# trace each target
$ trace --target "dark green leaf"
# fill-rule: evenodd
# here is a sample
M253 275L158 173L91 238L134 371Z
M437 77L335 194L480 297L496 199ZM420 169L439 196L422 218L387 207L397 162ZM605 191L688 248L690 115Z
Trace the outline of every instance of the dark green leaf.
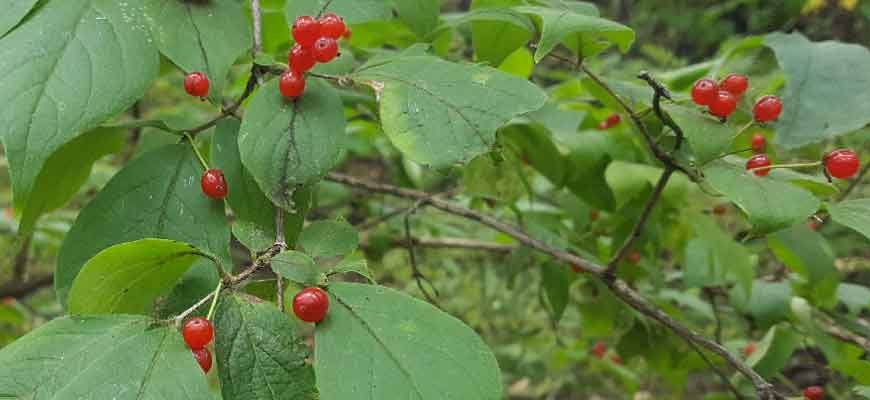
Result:
M424 37L431 32L437 27L441 7L440 2L429 0L393 0L398 18L420 37Z
M388 20L392 18L392 9L390 0L293 0L286 2L286 7L285 12L287 19L291 24L297 17L306 15L313 16L317 16L327 12L332 12L344 18L347 23L356 24L364 22Z
M287 279L301 285L310 286L317 284L321 279L322 274L318 270L317 266L312 258L304 253L295 251L286 251L273 258L271 263L273 271L283 278Z
M145 154L130 163L114 177L106 186L81 212L67 235L59 252L55 281L55 286L60 300L65 303L68 292L79 272L86 262L101 251L116 244L147 238L161 238L189 243L204 252L221 260L228 268L229 252L229 228L226 222L223 202L212 200L202 194L199 183L202 169L188 144L178 144L163 147Z
M367 261L364 256L364 255L358 252L354 252L340 261L327 272L327 275L350 273L354 273L367 279L371 283L376 283L373 275L369 269Z
M412 398L422 400L462 399L497 400L502 398L502 384L496 360L482 340L469 328L456 319L426 303L385 287L345 283L334 283L328 287L331 304L329 313L324 321L317 326L315 367L322 400L341 400L367 398L380 399Z
M521 0L474 0L472 4L472 10L451 22L458 23L471 23L472 43L478 60L497 66L510 54L527 43L535 30L535 26L527 16L503 6L513 6L522 4Z
M748 296L752 289L752 281L754 277L753 261L750 254L745 247L737 243L717 225L716 221L706 216L698 214L691 214L689 220L697 237L690 242L686 250L686 265L684 269L684 279L687 286L692 287L719 286L726 286L731 283L736 283L742 285L743 293Z
M509 152L499 161L494 160L492 154L483 154L473 159L463 170L462 184L466 195L489 198L510 204L519 199L525 192L521 177L518 173L518 160Z
M305 93L295 101L288 101L280 95L276 78L262 87L250 101L238 135L238 145L242 162L260 186L264 193L276 204L286 210L295 210L293 195L300 186L311 183L320 178L338 163L347 141L342 103L336 91L330 86L317 79L307 79Z
M820 234L800 224L790 229L781 231L768 236L768 244L773 253L786 267L800 275L805 280L804 285L810 296L816 305L833 305L836 300L836 289L840 280L838 271L835 266L833 251L825 238Z
M702 114L696 110L676 105L669 105L664 107L669 115L683 131L697 163L702 165L721 156L731 145L736 129L719 121L711 116Z
M786 326L782 325L771 327L761 342L758 343L756 351L745 362L763 377L768 378L779 372L790 358L793 352L801 345L802 337Z
M359 243L358 233L354 227L343 221L317 221L305 227L300 235L298 243L299 247L304 250L307 254L315 258L328 258L347 255L356 249Z
M541 108L547 96L535 85L525 80L488 67L451 63L431 56L408 56L393 58L380 63L364 67L353 75L354 79L372 86L379 97L381 121L385 132L393 143L411 160L436 167L442 167L466 161L489 150L494 143L496 130L515 116Z
M38 177L48 159L66 143L128 107L141 96L158 71L158 57L144 24L141 6L133 2L121 2L110 0L80 0L76 1L48 1L38 11L0 41L0 82L0 133L9 163L16 208L23 209L29 206Z
M545 292L550 313L554 323L559 323L570 300L570 286L578 275L564 265L553 262L550 262L543 265L541 270L542 286Z
M863 46L830 41L813 43L799 33L789 34L773 33L765 36L765 44L773 49L786 77L786 86L783 98L783 111L779 122L774 125L776 130L775 143L786 148L794 148L822 141L829 138L854 131L870 123L870 51Z
M0 10L4 10L0 18L0 38L17 25L22 20L38 1L39 0L0 0Z
M13 399L105 399L128 400L209 400L213 399L206 379L177 330L170 326L157 326L148 318L138 316L114 315L95 317L63 317L48 323L0 351L0 362L4 369L0 377L0 397Z
M542 128L535 125L520 124L505 126L499 133L501 139L513 146L520 157L548 179L554 186L561 187L564 183L565 178L568 173L568 166L567 162L547 132Z
M155 300L168 294L172 288L201 255L197 249L184 243L160 239L145 239L137 241L116 245L101 252L87 262L74 281L69 293L68 302L68 311L73 314L149 314L155 306Z
M601 43L608 42L617 45L622 52L627 52L634 41L635 35L634 31L623 25L597 16L597 10L593 13L594 8L583 7L571 9L567 8L562 9L534 6L515 7L516 11L530 15L539 20L540 28L540 37L535 55L535 61L539 62L560 43L564 43L571 50L580 56L593 56L608 46Z
M790 302L793 295L792 290L788 282L768 282L757 280L752 283L752 288L751 293L747 293L745 288L741 286L736 286L730 293L730 300L738 310L755 318L757 322L765 326L777 323L787 318L790 310Z
M259 299L232 295L220 297L215 318L215 349L224 400L314 400L318 398L314 384L314 376L311 366L305 361L309 351L294 334L295 329L290 319L271 304L259 302Z
M833 220L838 223L853 229L870 239L870 199L859 199L846 201L834 204L829 207L829 211Z

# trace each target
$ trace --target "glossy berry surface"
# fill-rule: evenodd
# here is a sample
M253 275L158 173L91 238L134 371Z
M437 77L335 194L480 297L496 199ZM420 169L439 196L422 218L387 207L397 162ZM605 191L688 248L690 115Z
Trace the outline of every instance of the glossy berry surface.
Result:
M310 49L304 47L297 43L291 50L288 56L288 64L293 71L299 74L303 74L313 68L316 63L316 61Z
M189 95L202 98L207 96L209 92L209 88L210 84L208 79L202 72L194 72L187 74L184 80L184 86L185 90Z
M590 351L591 354L595 357L601 359L603 358L607 351L607 347L606 343L600 341L596 343L595 344Z
M753 173L758 176L764 176L769 175L770 169L762 167L767 167L771 165L771 162L766 154L759 154L752 157L747 161L746 166L746 170L752 170Z
M196 350L203 348L212 341L214 333L213 326L206 318L197 317L187 321L182 328L182 335L184 340L191 349Z
M346 31L346 26L342 18L333 13L326 13L319 19L320 27L320 35L336 39L342 37Z
M613 114L610 115L604 120L599 123L598 128L600 130L605 130L617 125L621 122L621 118L619 114Z
M753 116L755 121L760 122L770 122L778 119L782 111L782 104L779 98L775 96L765 96L757 101L753 109Z
M298 97L303 93L305 86L304 76L291 70L281 75L279 82L279 89L282 96L289 99L294 99Z
M309 47L313 45L316 40L320 37L320 22L309 16L299 16L294 22L291 29L293 38L296 42L304 47Z
M335 39L330 37L321 37L315 41L312 47L312 53L316 61L323 63L331 62L338 54L338 45Z
M719 86L721 90L724 90L738 97L744 94L747 90L749 86L749 82L748 78L744 75L740 74L730 74L721 81Z
M766 139L763 135L759 134L754 134L751 139L751 148L753 152L758 153L762 153L765 151L766 143Z
M846 179L851 177L857 173L860 167L860 163L857 155L854 151L847 149L840 149L828 153L824 158L824 165L829 175L838 179Z
M806 400L822 400L824 397L824 391L822 387L816 386L812 386L804 389L803 394Z
M293 310L297 317L303 321L311 323L316 323L322 321L328 311L329 305L328 295L321 289L316 287L304 289L295 296L292 303Z
M701 79L695 83L691 91L691 95L693 100L697 105L706 106L710 104L715 98L719 90L717 83L715 81L708 79Z
M201 176L201 188L204 194L210 198L218 200L225 198L228 192L228 188L222 171L218 169L209 169Z
M191 350L193 355L195 359L202 369L206 374L210 371L212 364L212 356L209 350L205 348L195 349Z
M709 103L708 108L711 114L720 118L726 118L732 114L736 110L737 104L737 98L729 92L720 89L716 94L714 99Z

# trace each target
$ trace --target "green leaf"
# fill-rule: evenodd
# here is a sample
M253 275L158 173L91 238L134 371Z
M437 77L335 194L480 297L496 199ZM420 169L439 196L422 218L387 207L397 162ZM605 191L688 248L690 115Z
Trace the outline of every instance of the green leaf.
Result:
M294 334L295 329L290 319L271 304L262 302L258 299L239 295L228 295L220 298L215 318L215 349L222 391L223 400L314 400L318 398L314 383L315 379L312 368L306 361L308 350Z
M856 394L865 398L866 399L870 399L870 386L857 386L853 388L853 390Z
M331 304L327 318L317 326L315 365L318 387L322 400L340 400L366 398L383 399L412 398L422 400L460 399L495 400L502 398L502 384L496 359L477 334L458 320L427 303L385 287L346 283L333 283L328 289Z
M437 1L427 0L393 0L398 18L420 37L424 37L435 29L438 25L441 4Z
M503 6L513 6L522 4L522 0L474 0L472 4L472 10L451 22L458 24L470 23L471 27L472 46L479 61L486 62L493 66L499 65L512 53L527 43L535 30L535 26L528 16Z
M38 11L0 41L0 82L0 104L5 105L0 112L0 135L8 157L16 210L29 207L40 172L49 158L65 144L131 105L140 98L158 71L158 56L147 32L143 30L142 11L136 3L108 0L81 0L77 1L48 1Z
M317 221L305 227L301 233L299 238L298 245L302 249L309 255L315 258L329 258L347 255L354 251L357 247L359 243L359 239L358 234L355 228L346 222L342 221Z
M4 10L0 18L0 38L14 28L27 14L39 0L0 0L0 9Z
M775 123L775 143L786 148L794 148L818 142L859 129L870 123L870 51L863 46L830 41L822 42L811 42L801 34L772 33L765 37L765 44L773 49L786 77L785 93L782 98L784 107L779 122Z
M839 372L854 379L857 383L866 385L870 383L870 362L859 360L835 360L831 362L830 367L834 370Z
M463 170L462 183L465 193L472 196L488 198L511 204L520 198L525 192L521 177L518 173L518 160L509 152L504 158L498 161L494 160L492 154L483 154L473 159Z
M69 293L68 302L68 309L71 314L149 314L153 309L157 299L168 294L178 281L201 255L197 249L184 243L160 239L144 239L137 241L116 245L101 252L91 259L82 269L74 281Z
M349 24L356 24L364 22L388 20L392 18L392 9L390 0L293 0L286 2L286 7L285 12L287 19L291 24L297 17L306 15L313 16L321 15L326 12L332 12L340 16Z
M857 314L864 309L870 308L870 288L852 283L841 283L837 289L837 296L839 301L846 305L850 312Z
M275 222L275 205L267 198L251 175L244 167L241 161L238 144L238 134L240 123L234 119L224 119L219 123L214 131L210 154L212 165L222 170L229 189L226 199L235 216L233 227L234 236L249 249L258 250L264 249L272 245L276 239ZM293 197L295 207L293 212L284 212L284 233L286 242L290 245L294 244L304 221L304 216L309 207L310 190L297 190Z
M199 186L202 169L188 144L167 145L147 153L131 162L114 177L81 212L66 237L59 252L55 281L55 288L62 303L66 303L68 291L85 263L101 251L116 244L147 238L161 238L189 243L205 253L222 261L225 266L229 266L229 228L226 222L223 202L214 201L203 195Z
M514 147L515 151L530 165L557 187L561 187L564 183L565 177L568 173L568 167L567 162L545 129L534 125L518 124L506 126L499 131L499 137L507 144Z
M515 116L541 108L547 97L535 84L489 67L451 63L432 56L406 56L393 58L377 64L365 66L352 75L353 79L374 87L380 102L380 115L384 131L393 143L411 160L436 167L443 167L466 161L489 150L495 142L495 131Z
M714 219L698 213L689 214L689 220L697 237L690 242L686 250L686 261L684 269L684 276L685 284L690 287L721 286L726 286L731 283L742 285L743 292L748 295L752 290L752 282L754 277L753 260L746 248L733 240L731 236L720 228Z
M827 240L819 233L811 230L802 225L798 225L786 230L780 231L768 236L768 245L775 256L788 268L804 278L804 286L810 295L804 297L810 297L816 305L836 305L836 290L840 280L839 273L834 264L834 254Z
M870 199L859 199L840 202L829 206L829 211L833 220L838 223L846 226L864 235L865 237L870 238Z
M622 161L614 161L608 165L605 175L607 182L612 189L616 199L617 207L621 207L627 204L639 194L646 190L654 187L662 175L662 169L644 164L633 163ZM663 199L671 203L682 203L687 195L689 186L689 180L681 175L674 175L669 181L662 194Z
M607 47L610 43L616 44L623 53L628 51L635 39L635 34L633 30L619 23L598 17L596 9L594 13L587 7L568 9L562 9L534 6L522 6L513 8L519 12L530 15L537 19L540 25L540 37L535 55L535 61L539 62L560 43L564 43L572 52L583 57L593 56ZM607 41L607 46L601 43Z
M552 320L556 324L560 321L570 300L570 287L573 281L576 280L577 274L564 266L564 265L553 262L548 262L541 268L542 287L546 296L548 307Z
M758 343L756 351L745 362L763 377L768 378L779 372L790 358L793 352L801 345L802 337L784 325L779 325L770 328L761 342Z
M665 109L670 117L680 126L698 164L704 164L717 158L730 147L733 140L735 128L722 123L710 116L702 114L694 109L675 105L665 105Z
M211 81L210 97L219 101L230 68L238 57L250 48L252 41L250 24L237 0L210 0L206 2L196 2L172 0L146 0L146 5L152 34L161 53L187 73L197 71L204 73Z
M729 298L736 309L755 318L760 323L765 326L771 325L784 320L788 317L791 307L790 301L791 301L793 294L792 290L788 282L767 282L759 280L755 280L752 284L751 292L746 292L745 288L741 286L735 286L731 292Z
M102 157L120 151L124 143L124 138L120 131L107 129L96 129L79 136L63 146L48 159L34 182L33 190L29 201L24 208L19 228L20 232L26 234L32 230L37 219L43 214L61 207L67 203L87 180L90 175L93 164Z
M286 210L295 210L293 194L300 186L314 182L325 174L338 163L347 141L342 103L336 91L330 86L317 79L307 79L305 93L295 101L287 101L281 96L276 79L263 86L253 97L244 116L238 137L238 146L242 162L272 202Z
M371 283L377 283L372 273L368 267L368 263L363 254L358 252L354 252L340 261L327 272L327 275L330 276L335 274L354 273L367 279Z
M148 318L138 316L114 315L93 317L64 317L51 321L0 351L0 362L5 370L0 375L0 397L20 399L54 399L179 400L209 400L213 399L206 379L175 327L156 325Z
M809 192L790 184L763 177L758 177L735 165L731 165L724 162L713 162L704 171L708 183L715 189L724 195L744 211L753 225L756 233L765 233L782 229L803 221L818 210L821 202Z
M312 258L304 253L290 250L282 253L273 258L271 263L273 271L283 278L287 279L301 285L310 286L319 283L322 274L319 271L317 266Z
M596 208L604 210L614 210L616 199L614 192L609 185L605 173L613 158L610 152L613 146L612 140L607 136L602 135L598 132L586 132L573 135L573 142L568 145L569 149L566 161L564 184L572 193Z

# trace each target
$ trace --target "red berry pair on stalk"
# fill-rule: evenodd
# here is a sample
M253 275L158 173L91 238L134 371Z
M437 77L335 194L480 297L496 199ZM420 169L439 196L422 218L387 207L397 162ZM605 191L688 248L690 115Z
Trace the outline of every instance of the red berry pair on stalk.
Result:
M292 28L292 34L296 43L288 55L289 70L282 75L279 81L279 89L283 97L290 99L295 99L303 93L305 86L304 74L311 69L318 63L328 63L338 56L338 45L337 40L349 31L340 17L332 13L326 13L318 19L308 16L300 16L294 22Z
M860 168L860 162L858 156L854 151L847 149L839 149L826 154L821 161L825 169L825 174L829 177L840 179L847 179L855 175ZM766 154L758 154L748 159L746 165L746 170L751 171L758 176L764 176L768 175L771 169L771 162L769 158ZM818 165L818 163L812 163L798 166L809 166Z
M182 329L182 335L185 342L191 350L194 357L204 372L208 373L212 365L212 355L206 347L212 340L214 335L214 330L212 325L206 318L196 317L186 322Z
M718 83L710 79L701 79L695 83L691 91L691 97L697 105L706 106L711 114L725 120L736 110L739 99L747 90L749 86L749 80L745 75L737 74L730 74ZM757 101L753 109L753 117L756 122L764 123L774 121L778 118L782 110L782 103L776 96L765 96Z

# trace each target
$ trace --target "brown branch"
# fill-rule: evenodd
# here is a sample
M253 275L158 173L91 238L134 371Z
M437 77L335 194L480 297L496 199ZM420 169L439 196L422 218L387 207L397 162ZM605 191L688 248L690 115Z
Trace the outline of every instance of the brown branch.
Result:
M405 246L407 249L410 263L412 270L412 276L415 280L419 289L427 300L432 304L440 308L439 304L435 298L438 294L437 290L430 280L420 271L417 263L414 243L411 237L410 217L417 209L423 205L422 200L418 200L415 204L404 216L404 228L406 244ZM423 283L424 281L432 288L435 293L434 296L427 290Z
M26 274L30 251L30 246L32 238L32 234L28 234L21 242L20 248L13 261L12 276L12 283L18 283L22 282Z
M252 53L255 55L262 50L262 14L259 0L251 0L251 4L253 25L253 42Z
M518 246L461 238L412 238L411 241L413 245L417 247L437 249L477 250L502 254L506 254L515 250ZM399 240L395 240L390 244L394 246L407 246L408 242L406 238ZM368 242L363 242L362 246L368 246Z
M5 298L9 297L18 299L27 297L40 289L53 285L54 279L52 274L45 274L23 282L18 282L12 281L0 286L0 298Z
M224 279L224 287L234 287L245 281L258 272L271 265L271 259L284 251L286 244L274 244L262 254L247 268L237 275L228 277Z
M678 322L650 303L620 279L605 279L606 269L594 262L577 256L566 251L558 249L528 235L516 227L502 222L495 218L461 206L453 204L438 197L420 191L398 187L386 184L366 181L342 174L330 173L326 179L330 181L376 193L381 193L403 198L419 201L423 207L427 205L453 215L475 221L508 235L523 244L548 255L568 265L575 265L581 269L599 277L613 293L631 307L646 316L660 323L685 340L692 342L717 355L751 381L761 399L784 399L784 397L776 392L773 386L738 358L716 342L704 337Z

